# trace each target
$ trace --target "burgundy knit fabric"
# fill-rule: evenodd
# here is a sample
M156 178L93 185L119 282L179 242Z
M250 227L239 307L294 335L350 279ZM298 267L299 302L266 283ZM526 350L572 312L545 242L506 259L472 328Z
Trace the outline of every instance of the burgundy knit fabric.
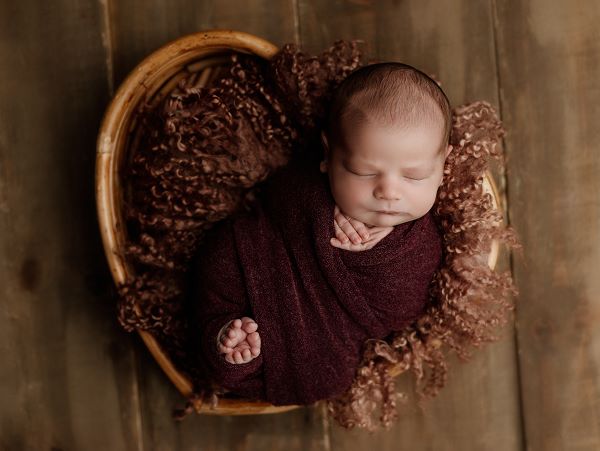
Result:
M265 184L254 209L231 217L219 223L208 232L195 264L194 277L197 291L193 302L197 324L195 338L204 368L217 384L245 397L265 400L275 405L307 404L340 395L350 387L361 357L361 346L367 338L384 338L393 331L401 329L420 316L428 299L428 288L433 275L441 263L442 238L430 212L418 219L399 225L371 249L357 252L336 248L329 243L334 235L333 214L335 203L330 191L328 177L315 167L293 163L275 172ZM217 353L216 334L228 321L248 315L257 322L262 344L260 356L247 363L231 364Z

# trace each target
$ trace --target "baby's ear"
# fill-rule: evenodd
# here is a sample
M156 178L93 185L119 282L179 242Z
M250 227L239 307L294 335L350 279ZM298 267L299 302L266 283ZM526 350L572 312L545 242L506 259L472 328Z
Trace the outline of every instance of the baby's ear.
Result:
M328 169L328 166L326 161L325 160L320 162L320 170L322 173L326 173Z
M445 154L445 158L447 158L447 157L452 150L453 148L454 147L450 144L449 144L446 150Z

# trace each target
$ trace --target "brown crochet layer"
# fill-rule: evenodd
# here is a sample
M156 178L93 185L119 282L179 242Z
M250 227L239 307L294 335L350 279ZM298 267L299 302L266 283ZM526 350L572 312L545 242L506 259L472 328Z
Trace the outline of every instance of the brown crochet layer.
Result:
M239 209L251 209L262 182L276 169L296 156L317 161L323 156L314 153L331 91L353 70L364 64L357 41L338 41L318 56L305 55L293 44L287 44L268 62L247 54L233 54L224 75L207 88L193 88L190 80L182 80L175 91L156 107L142 105L138 118L143 136L120 177L127 181L126 212L129 240L126 251L128 259L133 262L136 276L119 287L119 321L126 330L144 329L153 333L176 366L192 378L197 391L218 404L219 387L213 387L187 357L186 270L207 229ZM329 413L341 426L375 430L379 425L389 428L397 417L397 397L389 368L401 362L402 371L411 370L418 382L416 388L420 398L436 396L446 381L447 366L442 344L465 360L470 356L470 348L495 340L494 331L507 321L511 306L504 298L516 292L509 274L497 274L488 268L486 255L494 238L517 247L513 230L500 228L501 215L494 211L490 194L483 194L482 183L488 157L502 158L497 145L504 131L491 105L481 101L455 110L451 143L455 146L446 163L444 182L434 209L446 245L443 265L432 281L430 307L417 323L382 340L367 340L353 386L341 397L327 401ZM381 410L377 424L372 418L378 405Z

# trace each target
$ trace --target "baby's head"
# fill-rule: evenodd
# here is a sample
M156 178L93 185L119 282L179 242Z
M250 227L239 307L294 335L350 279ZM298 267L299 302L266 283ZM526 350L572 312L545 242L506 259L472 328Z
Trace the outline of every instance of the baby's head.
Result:
M328 173L333 198L343 212L356 219L372 226L393 226L420 218L432 208L442 181L445 160L452 148L449 144L452 113L448 99L436 82L420 71L405 64L392 62L372 64L355 70L337 88L332 98L327 121L322 134L325 160L321 163L321 172ZM391 214L381 211L395 211L401 213Z

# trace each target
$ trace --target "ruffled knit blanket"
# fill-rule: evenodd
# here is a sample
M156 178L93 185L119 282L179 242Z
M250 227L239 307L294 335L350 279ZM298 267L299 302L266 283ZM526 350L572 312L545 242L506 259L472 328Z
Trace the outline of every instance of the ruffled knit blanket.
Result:
M395 226L394 230L368 251L353 252L331 246L330 238L334 236L333 213L335 203L330 191L327 175L320 173L317 166L294 163L276 172L267 183L261 200L251 212L238 215L214 227L205 245L200 247L194 277L198 285L194 298L196 317L192 326L208 373L219 385L245 397L264 399L275 405L308 404L339 395L350 387L361 358L361 346L367 338L382 338L407 326L421 315L429 297L428 288L442 257L442 239L430 212L420 218ZM231 320L250 315L257 323L262 345L260 356L247 363L232 365L216 352L216 338L221 327Z

